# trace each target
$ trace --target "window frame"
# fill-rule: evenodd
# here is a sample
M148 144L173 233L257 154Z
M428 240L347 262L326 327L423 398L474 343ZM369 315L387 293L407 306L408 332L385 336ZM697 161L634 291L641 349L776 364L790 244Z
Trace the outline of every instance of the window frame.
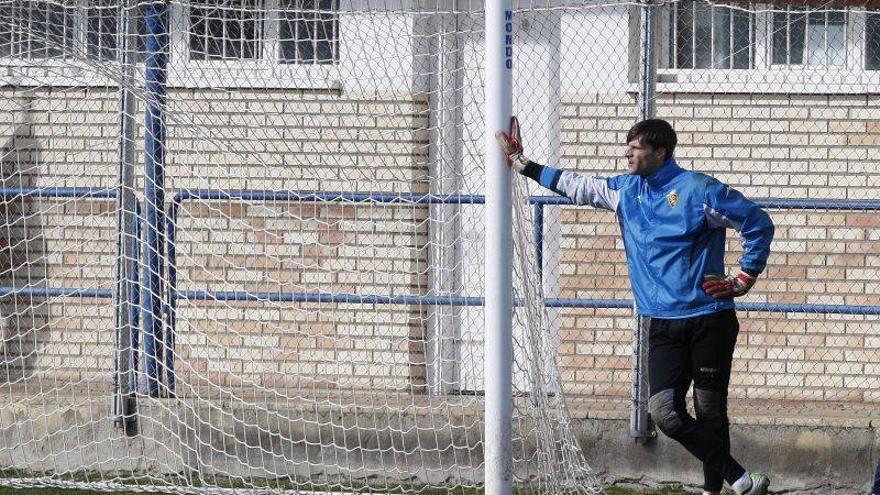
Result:
M669 9L664 9L665 13L661 14L661 39L665 42L664 49L664 66L671 70L750 70L747 68L743 69L731 67L727 68L715 67L715 48L714 44L715 34L714 9L727 7L723 5L708 5L713 11L712 18L710 22L710 38L714 41L709 50L709 68L690 68L670 67L677 64L678 52L678 37L677 33L678 19L674 11L684 4L680 2L669 3ZM691 32L691 64L696 65L697 54L695 45L696 41L696 32ZM749 24L749 37L751 42L749 46L754 47L756 24L752 18ZM734 39L731 32L730 45L730 64L733 65L735 45ZM753 47L749 52L748 59L750 64L754 63L755 55ZM737 7L731 9L731 17L730 22L732 31L734 22L733 12Z
M16 56L6 56L0 55L0 65L4 66L19 67L25 67L37 65L57 66L69 66L71 63L69 55L62 53L61 57L40 57L36 58ZM85 33L86 31L81 27L87 24L87 20L83 15L88 7L87 0L77 0L72 2L74 10L72 16L72 31L71 42L74 49L78 46L84 46ZM55 2L47 1L48 4L55 5Z
M334 3L337 26L335 42L336 50L334 63L280 63L278 11L279 0L262 0L264 5L262 50L264 54L273 54L272 58L221 60L194 60L189 58L189 6L174 2L169 4L169 23L170 27L167 87L190 89L316 89L339 90L342 84L334 78L342 61L340 31L339 0ZM0 57L0 84L28 87L33 86L115 86L116 82L111 77L95 77L94 62L68 57L31 59L18 57ZM85 49L88 22L85 14L89 0L75 0L74 21L74 47ZM144 66L139 60L135 69L143 78Z
M863 35L861 39L856 41L861 43L860 49L858 51L863 58L860 62L859 66L866 72L880 72L880 63L878 65L876 69L867 69L867 53L868 49L867 26L868 17L874 15L880 23L880 8L877 9L868 9L860 13L860 19L862 26L862 31ZM878 38L876 46L877 52L878 62L880 61L880 26L878 26L877 33Z
M671 38L670 25L671 8L661 7L658 21L659 47L657 91L684 91L702 93L729 92L734 93L758 92L763 93L804 93L857 94L866 92L866 86L880 84L880 70L867 70L865 66L867 45L866 21L867 11L862 9L847 8L845 18L845 65L799 65L783 66L772 64L772 33L773 13L781 10L770 4L752 3L754 14L753 31L753 67L749 69L693 69L671 68L669 59Z
M802 58L802 62L797 64L791 64L791 28L786 31L786 63L776 63L774 59L776 55L773 36L775 32L775 17L779 14L786 14L790 26L790 20L793 12L799 12L789 7L783 10L774 10L768 14L768 30L770 41L768 59L771 67L791 70L795 68L831 68L850 67L851 51L849 47L853 25L850 19L851 13L848 9L843 12L844 42L844 59L843 64L829 64L829 47L827 34L828 18L829 10L823 10L813 11L803 10L805 16L804 23L804 40ZM809 63L810 25L810 17L818 12L824 15L823 55L825 59L824 63L814 64Z

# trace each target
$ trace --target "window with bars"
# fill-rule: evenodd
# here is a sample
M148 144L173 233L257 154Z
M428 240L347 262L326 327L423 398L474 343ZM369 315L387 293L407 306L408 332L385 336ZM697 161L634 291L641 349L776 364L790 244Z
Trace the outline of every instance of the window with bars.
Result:
M335 63L338 59L338 45L337 41L338 21L334 4L336 0L282 0L279 31L280 55L280 63L323 64Z
M874 11L866 15L865 38L865 70L880 70L880 11Z
M38 1L16 1L0 4L0 57L32 60L47 59L72 58L81 52L89 60L107 61L116 60L121 42L118 30L120 7L114 0L90 0L84 9L78 10L75 4ZM143 41L138 37L139 51L143 54ZM80 33L84 34L84 40L80 42ZM138 23L142 25L142 19L138 15Z
M45 1L14 1L0 3L0 57L8 57L26 59L40 59L63 58L73 53L75 43L74 22L74 8L65 4Z
M119 24L120 20L120 6L118 0L91 0L85 12L86 57L91 60L109 61L118 60L122 55L120 51L123 45L122 35ZM144 33L144 19L140 8L135 8L130 11L134 15L135 33ZM146 56L144 41L142 36L135 36L136 50L136 59L142 63Z
M253 60L277 57L277 62L284 64L328 64L338 61L337 44L338 19L334 0L280 0L277 17L278 54L270 54L265 34L267 11L260 0L204 0L190 6L189 60Z
M838 11L808 11L801 7L792 7L784 11L773 13L772 28L772 64L790 66L844 66L846 62L846 13Z
M259 0L203 0L190 6L189 55L190 60L237 60L258 59L262 57L264 8Z
M755 69L802 68L880 71L880 9L858 11L802 6L781 7L777 5L757 4L721 5L699 0L685 0L670 4L664 12L664 46L663 67L667 69Z
M180 40L187 45L183 50L191 61L239 60L264 61L283 64L331 64L338 61L338 0L280 0L272 0L271 13L262 0L197 0L188 7L188 34ZM120 7L118 0L71 0L67 3L48 1L13 0L0 3L0 57L29 60L82 57L98 61L115 61L121 56ZM138 32L144 34L144 21L140 6L134 10ZM143 36L137 36L138 60L143 61L145 57ZM278 40L267 40L267 31Z
M735 7L695 2L684 1L674 3L669 18L669 68L684 69L748 69L754 66L754 14Z
M102 0L89 5L86 11L87 36L86 40L87 54L90 59L105 60L115 60L117 56L119 27L119 6L111 4L109 0Z

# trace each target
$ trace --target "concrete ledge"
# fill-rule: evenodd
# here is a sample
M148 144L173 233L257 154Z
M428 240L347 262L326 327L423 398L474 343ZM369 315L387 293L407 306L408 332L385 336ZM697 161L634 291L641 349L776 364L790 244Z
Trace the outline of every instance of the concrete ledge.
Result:
M735 456L747 469L766 472L771 475L773 493L851 495L868 493L876 461L875 453L880 447L875 426L809 426L758 424L733 424L731 433L732 449ZM590 464L602 478L612 481L628 480L649 485L674 482L697 487L702 483L702 469L700 464L678 444L661 434L648 445L638 445L626 437L629 430L628 420L586 419L575 423Z
M399 397L411 407L367 407L301 400L272 405L270 411L244 407L243 402L175 399L143 399L139 400L141 435L127 439L112 424L107 404L53 396L27 401L0 396L0 469L26 479L28 473L100 472L109 481L117 476L155 483L181 483L222 472L225 476L323 484L356 479L363 483L440 484L453 480L474 484L482 479L482 398L456 396L444 401L421 396ZM796 405L780 403L732 403L732 440L734 456L749 469L769 472L775 493L831 495L866 494L880 450L877 428L880 418L868 416L873 408L857 404ZM629 439L628 400L572 399L569 403L573 428L595 473L605 482L633 482L649 485L672 482L695 486L702 482L702 468L680 445L661 435L646 446ZM527 399L516 399L521 407L527 407ZM523 443L520 455L532 447ZM432 455L424 455L423 449L432 449Z

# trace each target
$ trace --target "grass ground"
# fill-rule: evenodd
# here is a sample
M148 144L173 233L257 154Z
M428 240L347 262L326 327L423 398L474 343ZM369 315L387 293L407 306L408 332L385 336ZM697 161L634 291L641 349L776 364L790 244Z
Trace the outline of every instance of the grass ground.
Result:
M612 487L602 493L604 495L685 495L685 494L689 495L693 493L692 491L685 491L680 487L677 486L673 487L667 487L660 489L637 489Z
M0 495L108 495L104 492L100 492L87 490L52 488L37 488L17 489L0 487ZM660 489L639 489L616 487L612 487L605 491L602 495L683 495L692 494L693 492L684 491L681 487L667 487ZM142 493L129 493L117 492L112 495L151 495ZM158 495L166 495L164 494L155 494Z

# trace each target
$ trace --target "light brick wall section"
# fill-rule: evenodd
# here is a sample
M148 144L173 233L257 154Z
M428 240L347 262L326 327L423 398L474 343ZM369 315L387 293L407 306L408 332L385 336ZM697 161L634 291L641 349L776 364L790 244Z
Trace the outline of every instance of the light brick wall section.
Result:
M179 281L180 290L239 291L309 295L318 293L393 296L424 294L427 282L425 209L395 206L359 205L271 204L213 208L208 204L192 204L182 215L179 249L181 269ZM182 354L204 364L204 372L226 374L218 380L250 380L263 386L337 387L344 386L403 389L424 386L424 354L421 343L424 338L426 313L417 306L380 304L228 303L182 303L178 312ZM206 223L215 225L205 241L200 240Z
M182 188L247 189L422 193L428 191L426 105L424 98L287 91L271 92L173 91L169 101L168 199ZM427 292L427 213L424 207L248 201L188 201L182 205L177 226L180 289L407 295ZM345 387L420 391L425 383L426 309L415 306L295 303L181 302L177 313L180 392L197 392L213 383L289 388L302 396ZM880 175L871 150L880 138L877 97L663 94L658 100L658 115L670 118L680 133L679 159L685 166L710 173L755 197L874 198ZM731 394L740 398L880 402L880 342L876 317L786 314L744 314ZM108 187L116 184L116 91L75 89L27 91L4 89L0 97L11 110L2 116L4 186ZM778 234L769 268L748 301L880 305L880 223L874 213L772 211ZM115 257L115 203L95 200L23 201L19 198L2 204L5 218L3 283L112 289ZM108 380L115 322L110 299L4 299L3 379L12 382L28 375L52 387L84 380ZM561 364L568 394L628 396L632 318L630 310L564 310L559 310ZM631 297L616 222L608 212L568 207L560 209L560 297L624 299ZM636 114L629 95L568 96L562 108L562 167L609 176L623 170L622 141ZM736 266L736 241L732 239L728 265Z
M171 106L178 123L169 133L175 154L169 174L175 189L188 188L314 191L321 192L424 194L428 190L425 100L369 95L340 97L323 92L197 92L183 93ZM191 201L183 203L178 221L179 289L189 290L267 292L305 295L319 293L397 296L425 293L427 281L427 207L403 204L318 203L271 201ZM406 390L421 390L425 383L424 335L426 315L419 306L350 304L181 302L178 313L181 357L193 363L192 373L183 369L181 394L192 383L194 392L211 383L290 387L293 394L309 394L309 390L342 387Z
M657 103L657 116L671 120L679 134L678 159L683 166L712 175L753 197L832 199L876 199L880 167L874 151L880 139L880 99L875 96L660 94ZM876 391L880 378L880 341L872 336L880 332L878 317L855 315L740 313L741 328L730 395L736 398L877 402L880 396ZM880 305L880 220L875 212L785 211L769 211L778 229L767 271L745 301L784 303ZM573 393L628 395L631 316L626 310L568 310L563 312L561 336L566 389ZM562 297L630 298L629 289L618 226L610 212L564 208L560 215L562 241L560 287ZM609 176L625 171L623 148L626 132L635 120L636 113L633 96L624 95L569 96L564 107L562 167L590 174ZM729 241L728 267L738 266L739 244L734 233Z
M171 90L168 97L167 200L183 188L422 194L427 192L426 101L419 95L345 95L323 91L218 91ZM189 200L181 206L177 227L180 290L302 292L402 295L424 293L426 281L427 208L413 205L373 205ZM423 309L404 305L208 302L180 302L177 313L180 393L211 383L332 388L346 386L419 390L424 384ZM4 89L0 98L10 111L0 117L4 187L111 187L116 185L118 116L115 89ZM3 203L4 218L2 285L113 289L115 273L115 200L25 200L14 198ZM0 383L39 382L49 388L86 381L110 381L115 330L114 303L109 299L35 297L3 301L4 326ZM143 106L139 101L135 147L139 191L143 185Z
M111 187L115 184L117 129L115 92L102 89L17 89L7 87L0 89L0 168L0 188L69 187ZM61 198L28 199L7 194L0 202L0 286L21 288L62 287L112 290L115 273L116 205L114 200ZM0 383L31 381L36 391L67 387L85 380L110 380L112 371L112 345L114 337L113 307L110 299L24 297L0 299L2 321L0 355Z

